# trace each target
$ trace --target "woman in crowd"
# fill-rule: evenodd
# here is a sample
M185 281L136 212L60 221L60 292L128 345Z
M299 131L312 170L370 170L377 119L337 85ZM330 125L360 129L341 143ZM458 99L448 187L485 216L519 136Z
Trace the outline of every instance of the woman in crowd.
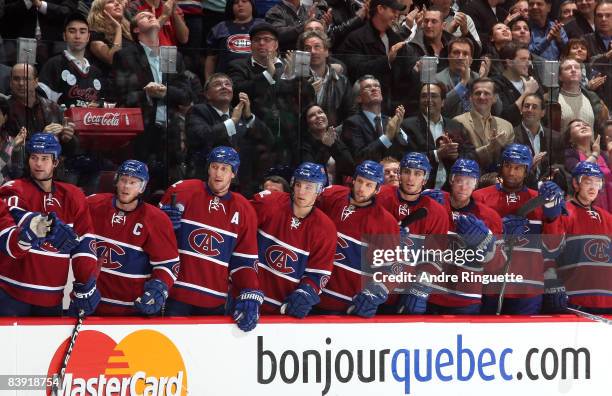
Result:
M612 174L611 170L612 164L611 160L612 156L612 144L604 145L604 150L601 149L600 141L601 137L594 138L593 130L589 123L580 119L574 119L569 122L564 136L566 149L565 152L565 166L567 171L571 173L575 166L582 161L586 161L596 163L604 174L604 184L602 190L599 194L595 204L609 211L612 211Z
M589 64L591 60L587 43L583 38L574 38L569 40L567 46L562 50L561 59L571 58L581 64L581 87L596 92L603 85L606 80L606 76L594 72Z
M11 163L11 157L14 149L19 147L24 143L27 133L27 131L23 126L17 135L13 138L5 132L0 135L0 185L8 180L9 172L9 167ZM9 110L9 104L7 100L0 95L0 130L1 130L8 116Z

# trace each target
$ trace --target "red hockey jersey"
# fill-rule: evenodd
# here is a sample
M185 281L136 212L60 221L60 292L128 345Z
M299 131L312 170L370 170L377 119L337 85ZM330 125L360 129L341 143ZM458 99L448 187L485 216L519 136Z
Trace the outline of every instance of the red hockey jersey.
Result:
M558 243L552 244L551 239L547 240L547 245L553 254L557 257L558 275L565 285L570 303L575 305L593 308L608 309L612 308L612 215L598 206L585 207L573 201L567 203L568 216L559 216L551 225L555 234L559 236Z
M399 242L399 227L396 219L375 200L370 205L363 207L357 207L350 204L350 188L343 186L334 185L326 188L319 198L318 207L329 216L336 226L337 232L337 243L332 276L330 281L324 289L319 308L330 311L345 312L352 303L353 297L362 290L365 284L370 281L371 274L369 270L365 272L362 263L368 265L373 262L370 255L374 249L395 249Z
M211 308L223 306L230 291L234 297L243 289L258 289L257 268L256 216L248 201L239 193L229 192L221 197L216 197L202 180L191 179L177 182L168 189L162 199L160 205L170 204L172 195L176 194L177 206L184 208L180 230L177 234L177 240L181 265L178 276L170 295L173 299L196 306Z
M302 282L306 282L320 293L330 278L336 242L336 229L330 219L321 211L315 207L305 218L299 219L293 215L292 202L289 193L263 191L253 196L252 204L257 214L259 259L260 264L259 279L266 298L261 311L268 313L279 313L279 309L288 295L292 293Z
M97 240L97 253L101 270L97 284L102 297L96 312L98 314L117 314L128 315L137 313L132 302L142 295L144 283L151 278L161 280L171 289L178 273L179 261L176 239L172 225L167 215L154 206L141 202L132 212L126 212L115 207L115 194L96 194L86 197L94 227L94 234Z
M69 254L61 254L47 241L39 248L32 248L29 254L18 261L5 256L0 256L0 287L15 299L34 305L47 306L54 306L61 303L68 274L68 267L71 261L74 275L77 282L86 283L90 278L98 275L97 257L95 253L95 241L91 219L83 192L75 186L67 183L53 182L52 191L48 193L41 190L36 183L28 179L18 179L4 184L0 189L0 197L6 201L11 213L18 223L22 217L30 212L40 212L46 215L53 211L66 224L72 226L79 239L79 245Z
M23 244L19 243L20 232L21 232L20 228L16 226L15 222L9 211L7 204L3 201L0 200L0 251L11 258L16 259L24 257L30 249L30 246L26 246Z

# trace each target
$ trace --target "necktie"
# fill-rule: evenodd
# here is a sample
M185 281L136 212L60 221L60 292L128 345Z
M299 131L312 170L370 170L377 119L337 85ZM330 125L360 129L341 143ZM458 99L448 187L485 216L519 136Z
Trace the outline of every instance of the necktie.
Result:
M224 114L221 115L221 119L223 122L229 119L230 118L229 115L224 113Z
M376 116L374 119L375 129L378 136L380 136L384 133L383 132L382 120L380 116Z

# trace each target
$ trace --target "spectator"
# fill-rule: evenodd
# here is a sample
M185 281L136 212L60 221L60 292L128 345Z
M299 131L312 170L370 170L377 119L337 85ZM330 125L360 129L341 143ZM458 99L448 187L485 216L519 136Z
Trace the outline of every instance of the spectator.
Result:
M151 175L151 192L162 187L162 166L177 165L178 159L172 156L181 151L175 147L178 143L178 133L173 134L165 128L167 122L172 125L173 110L180 105L189 105L191 100L188 82L182 57L178 56L176 65L177 73L169 75L166 81L162 81L161 61L157 50L159 46L159 22L153 13L148 11L140 11L131 22L132 36L136 38L136 44L124 48L115 54L113 64L112 77L117 105L121 107L141 107L145 130L133 143L134 153L138 159L148 164ZM168 158L168 163L164 164L166 150L173 155ZM166 142L167 135L172 139Z
M343 125L343 139L349 147L354 160L358 162L367 159L378 161L390 155L400 160L407 148L408 136L399 128L404 116L404 106L397 106L394 117L390 118L382 113L383 98L379 81L373 75L366 75L357 80L354 86L356 101L360 107L360 112L346 119Z
M209 26L205 35L203 27L205 17L203 11L203 4L209 5L212 1L176 0L177 8L183 13L183 19L188 31L188 39L186 43L179 47L186 63L186 68L191 72L200 75L205 69L205 53L204 49L206 46L207 35L213 25Z
M335 68L329 64L330 56L329 52L330 48L330 43L326 35L318 31L307 31L301 35L298 41L298 50L310 52L311 56L310 61L311 76L309 80L316 94L316 103L319 104L327 116L330 124L336 126L342 123L343 120L350 115L352 107L352 98L350 84L347 77L343 74L338 73Z
M503 65L500 59L499 52L504 45L512 41L512 34L510 28L506 25L502 23L495 24L491 31L489 44L488 57L492 60L491 65L490 76L498 75L503 73Z
M488 78L480 78L472 82L470 89L470 98L472 105L471 111L455 117L454 120L462 124L466 130L469 139L475 147L478 162L482 170L487 171L491 171L498 162L503 148L507 144L514 140L514 134L512 126L509 122L503 119L492 115L491 110L496 99L495 85L494 81Z
M205 67L205 76L207 80L213 73L226 71L230 61L242 58L248 58L251 52L249 32L251 28L257 24L262 23L264 19L256 18L257 14L254 0L232 0L227 2L225 10L226 20L214 26L208 35L207 42L207 53Z
M410 137L407 152L421 152L426 154L432 167L431 175L426 184L426 188L438 188L447 187L450 168L458 157L476 159L474 145L470 141L463 126L459 123L442 115L442 111L446 92L443 85L439 84L425 84L421 87L419 104L420 112L418 116L406 118L402 123L402 128Z
M521 121L521 113L522 103L525 97L539 91L539 83L531 76L529 76L529 52L526 48L511 42L501 48L500 53L500 57L504 65L504 72L500 75L492 77L496 85L496 89L503 108L500 116L515 127L519 125Z
M62 153L68 157L74 156L78 149L78 142L75 136L73 125L69 124L64 125L63 113L57 104L50 100L39 95L36 90L38 82L36 70L32 65L16 64L11 70L11 90L13 94L9 100L9 112L3 130L10 136L16 137L21 131L24 126L29 134L35 133L32 131L41 131L51 133L57 136L62 146ZM25 163L25 154L21 147L13 152L11 171L11 178L18 178L22 176ZM31 136L27 135L26 140Z
M160 26L159 35L159 46L176 46L179 44L187 44L189 37L189 30L184 20L182 9L177 8L176 0L130 0L127 12L133 19L141 11L153 12Z
M568 28L568 24L572 22L574 18L577 13L577 6L575 0L566 0L561 3L560 8L560 12L559 19L561 23L563 23L567 34L568 32L568 38L572 39L572 34Z
M400 36L393 31L391 26L405 6L395 0L373 0L370 4L369 12L370 18L362 27L351 32L347 37L337 53L342 54L344 61L348 68L348 76L354 81L367 74L371 74L380 82L382 93L387 102L382 106L385 110L392 109L392 86L399 81L402 70L411 70L412 66L407 64L399 53L406 46ZM411 59L413 66L417 59ZM405 91L402 96L406 95Z
M290 192L290 188L288 183L283 177L276 175L270 175L272 176L267 176L263 179L262 190L265 190L273 192L275 191L280 192L286 192L286 193Z
M574 20L566 22L560 21L565 24L564 28L567 34L568 38L579 38L595 32L595 8L597 3L596 0L577 0L574 7L576 11L574 14Z
M594 138L593 130L589 123L580 119L574 119L568 123L564 138L565 138L565 167L570 173L578 163L582 161L586 161L596 163L604 174L604 184L596 200L596 204L608 211L612 211L612 162L610 159L612 155L612 145L608 144L603 151L600 145L600 136Z
M384 184L393 186L398 187L400 183L399 181L400 169L400 161L395 158L391 157L385 157L379 162L383 166L384 176Z
M463 38L455 38L449 44L449 66L436 75L436 81L444 85L446 94L443 111L446 116L453 117L470 110L471 106L467 85L472 81L480 77L486 77L488 72L487 65L487 61L482 61L480 69L481 75L472 71L471 68L473 56L473 45L470 40Z
M501 5L506 0L474 0L468 2L463 9L464 12L471 17L474 22L482 43L490 43L490 33L494 25L504 22L508 14L508 13Z
M341 44L350 32L363 26L369 14L369 3L365 2L359 5L360 2L343 0L328 0L327 2L332 11L332 18L331 25L327 33L332 43L332 48L335 53Z
M315 101L314 89L305 79L295 78L289 78L290 68L285 71L285 66L278 57L278 32L273 26L267 23L262 23L253 27L250 32L251 44L251 57L232 61L229 65L228 74L234 84L234 93L245 92L251 99L251 106L254 113L260 115L275 137L275 157L274 162L281 165L296 165L300 151L297 137L300 130L298 119L299 109Z
M69 15L65 23L64 36L68 48L64 52L51 58L43 65L39 77L39 85L44 91L49 99L68 108L72 106L80 107L95 106L101 105L102 77L100 70L91 64L85 56L85 52L90 37L88 25L84 16L79 13Z
M421 26L417 31L415 36L407 45L407 55L419 58L423 56L434 56L439 58L438 65L438 71L444 69L448 64L447 60L448 56L448 44L453 37L452 34L444 30L443 12L435 6L424 11Z
M563 141L559 132L551 130L543 126L541 121L545 117L544 98L538 93L534 93L525 96L521 106L521 121L520 125L514 128L515 138L515 143L519 143L525 145L530 148L533 156L533 164L531 172L526 181L528 187L536 189L538 188L537 182L548 173L551 164L550 160L552 157L552 164L563 164L563 154L564 148Z
M329 125L327 116L322 108L315 104L306 107L303 118L305 121L307 133L304 136L301 149L301 161L317 163L326 166L332 157L335 164L336 171L333 179L339 184L343 177L352 175L355 167L351 153L346 145L338 136L334 127Z
M509 26L516 20L520 18L527 20L528 18L528 0L519 0L510 8L507 16L504 21L504 25L505 24Z
M584 38L575 38L569 40L567 45L564 49L561 58L562 59L570 58L576 60L581 66L581 87L590 90L599 94L605 94L601 88L605 83L607 79L607 76L594 72L590 64L590 57L588 45Z
M15 148L20 149L24 142L27 134L25 127L22 127L17 135L13 137L4 132L0 132L0 183L1 184L9 180L9 169L11 162L11 157ZM2 131L2 128L9 114L9 104L7 99L0 97L0 131Z
M571 120L578 119L583 120L591 125L601 125L602 121L608 119L608 111L606 107L594 92L581 88L580 83L582 76L580 64L575 59L568 58L561 62L559 70L559 80L560 88L558 100L561 110L561 119L560 126L561 130L565 130Z
M531 31L531 42L529 48L530 52L540 56L547 60L558 60L560 55L560 49L567 44L568 38L563 26L560 22L551 20L549 18L552 0L529 0L529 20Z
M113 58L115 53L133 43L128 20L124 16L124 8L123 3L119 0L94 0L88 18L88 22L91 34L89 46L89 50L93 56L91 58L92 64L99 68L106 79L110 75Z
M612 3L608 0L597 4L595 11L595 32L585 36L589 49L589 53L591 56L591 66L594 71L606 77L606 81L598 91L601 97L608 107L612 107L612 47L610 43L612 42Z
M527 19L521 17L517 17L510 22L509 26L511 31L512 41L526 47L530 44L531 40L531 34Z
M456 37L465 37L471 39L477 49L475 52L478 57L483 46L482 45L474 22L470 16L460 11L455 12L452 8L453 0L432 0L431 5L441 10L442 15L445 26L445 30Z
M269 151L273 143L273 136L269 130L251 111L250 98L244 93L239 93L239 100L238 105L232 108L231 103L234 94L232 81L227 75L220 73L214 73L205 83L204 92L208 102L193 106L187 117L186 133L188 153L188 160L191 170L190 175L205 180L208 176L206 172L206 158L214 146L230 146L239 151L242 160L251 165L242 168L238 176L242 194L249 195L255 193L267 164L259 160L258 150L262 147Z
M279 48L283 51L295 49L298 37L304 30L305 22L311 18L322 18L331 23L331 10L326 12L327 5L325 1L317 2L313 5L308 7L300 2L300 0L283 0L268 10L265 16L265 20L277 29L279 36Z

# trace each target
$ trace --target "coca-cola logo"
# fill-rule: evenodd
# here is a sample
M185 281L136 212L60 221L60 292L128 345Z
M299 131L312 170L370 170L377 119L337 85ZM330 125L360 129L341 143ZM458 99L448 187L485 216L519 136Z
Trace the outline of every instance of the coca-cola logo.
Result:
M120 124L120 114L117 112L107 112L103 114L92 114L91 112L87 112L83 118L83 124L86 125L103 126L118 127Z
M89 102L93 102L97 100L98 96L97 92L93 87L87 88L82 88L75 85L70 88L68 95L71 98L76 98L84 100Z

